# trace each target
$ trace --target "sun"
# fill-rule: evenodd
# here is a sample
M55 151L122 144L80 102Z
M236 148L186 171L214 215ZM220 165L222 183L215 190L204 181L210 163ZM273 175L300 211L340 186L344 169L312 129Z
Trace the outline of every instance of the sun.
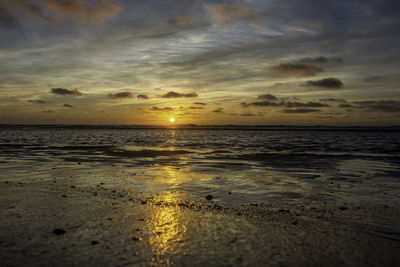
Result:
M176 118L172 117L169 119L172 124L175 120L175 119Z

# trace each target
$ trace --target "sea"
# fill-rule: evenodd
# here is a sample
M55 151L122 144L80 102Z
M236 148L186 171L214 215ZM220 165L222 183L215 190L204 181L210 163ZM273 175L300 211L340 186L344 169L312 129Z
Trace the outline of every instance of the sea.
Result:
M265 201L292 202L308 201L345 203L354 202L375 205L398 204L400 188L400 127L390 127L252 126L201 126L191 125L176 127L123 126L0 125L0 182L15 179L38 179L45 180L70 179L80 186L95 183L107 184L134 192L148 192L153 193L171 191L196 197L212 196L214 201L237 204Z

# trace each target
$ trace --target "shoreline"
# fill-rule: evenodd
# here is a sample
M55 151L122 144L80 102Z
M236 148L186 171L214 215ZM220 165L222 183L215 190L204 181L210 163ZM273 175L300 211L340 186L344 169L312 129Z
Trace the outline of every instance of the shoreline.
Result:
M400 263L400 235L395 223L400 216L399 210L393 207L372 209L358 205L311 201L293 202L266 201L237 205L224 203L216 199L207 200L203 196L185 195L175 190L167 190L156 192L135 192L89 179L88 173L84 184L52 174L44 178L36 173L33 180L21 177L0 180L0 202L1 210L0 259L4 266L38 266L49 265L66 266L77 265L90 266L99 265L114 266L137 265L141 266L198 265L219 266L223 265L246 266L355 266L395 266ZM55 229L62 229L66 233L56 234ZM79 180L85 180L83 170Z

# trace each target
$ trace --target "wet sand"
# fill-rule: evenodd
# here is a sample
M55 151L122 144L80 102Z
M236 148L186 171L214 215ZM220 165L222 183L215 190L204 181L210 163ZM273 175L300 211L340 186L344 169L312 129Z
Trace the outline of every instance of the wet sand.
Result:
M20 175L16 172L0 180L0 258L1 266L151 266L330 266L398 266L400 262L399 207L395 205L363 205L359 202L349 203L304 200L298 201L262 201L239 204L231 204L221 201L218 196L188 194L175 189L147 191L133 188L129 190L109 181L94 178L93 173L84 168L72 171L61 168L54 168L46 171ZM386 198L399 198L398 194L387 196L383 190L380 195L384 204ZM230 196L236 192L227 192Z

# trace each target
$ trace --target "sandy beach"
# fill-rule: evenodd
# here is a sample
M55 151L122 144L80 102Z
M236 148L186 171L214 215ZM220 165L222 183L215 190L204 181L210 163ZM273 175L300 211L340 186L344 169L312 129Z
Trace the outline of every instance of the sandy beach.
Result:
M400 262L400 237L398 231L400 211L397 205L362 205L358 202L351 203L323 202L303 199L299 201L261 201L243 204L229 204L212 195L188 194L172 188L150 192L121 188L118 184L103 180L98 171L77 164L77 168L54 167L33 173L14 172L0 181L0 228L0 260L2 266L195 266L397 266ZM399 192L385 192L383 188L377 197L399 200ZM228 196L237 193L228 191Z

